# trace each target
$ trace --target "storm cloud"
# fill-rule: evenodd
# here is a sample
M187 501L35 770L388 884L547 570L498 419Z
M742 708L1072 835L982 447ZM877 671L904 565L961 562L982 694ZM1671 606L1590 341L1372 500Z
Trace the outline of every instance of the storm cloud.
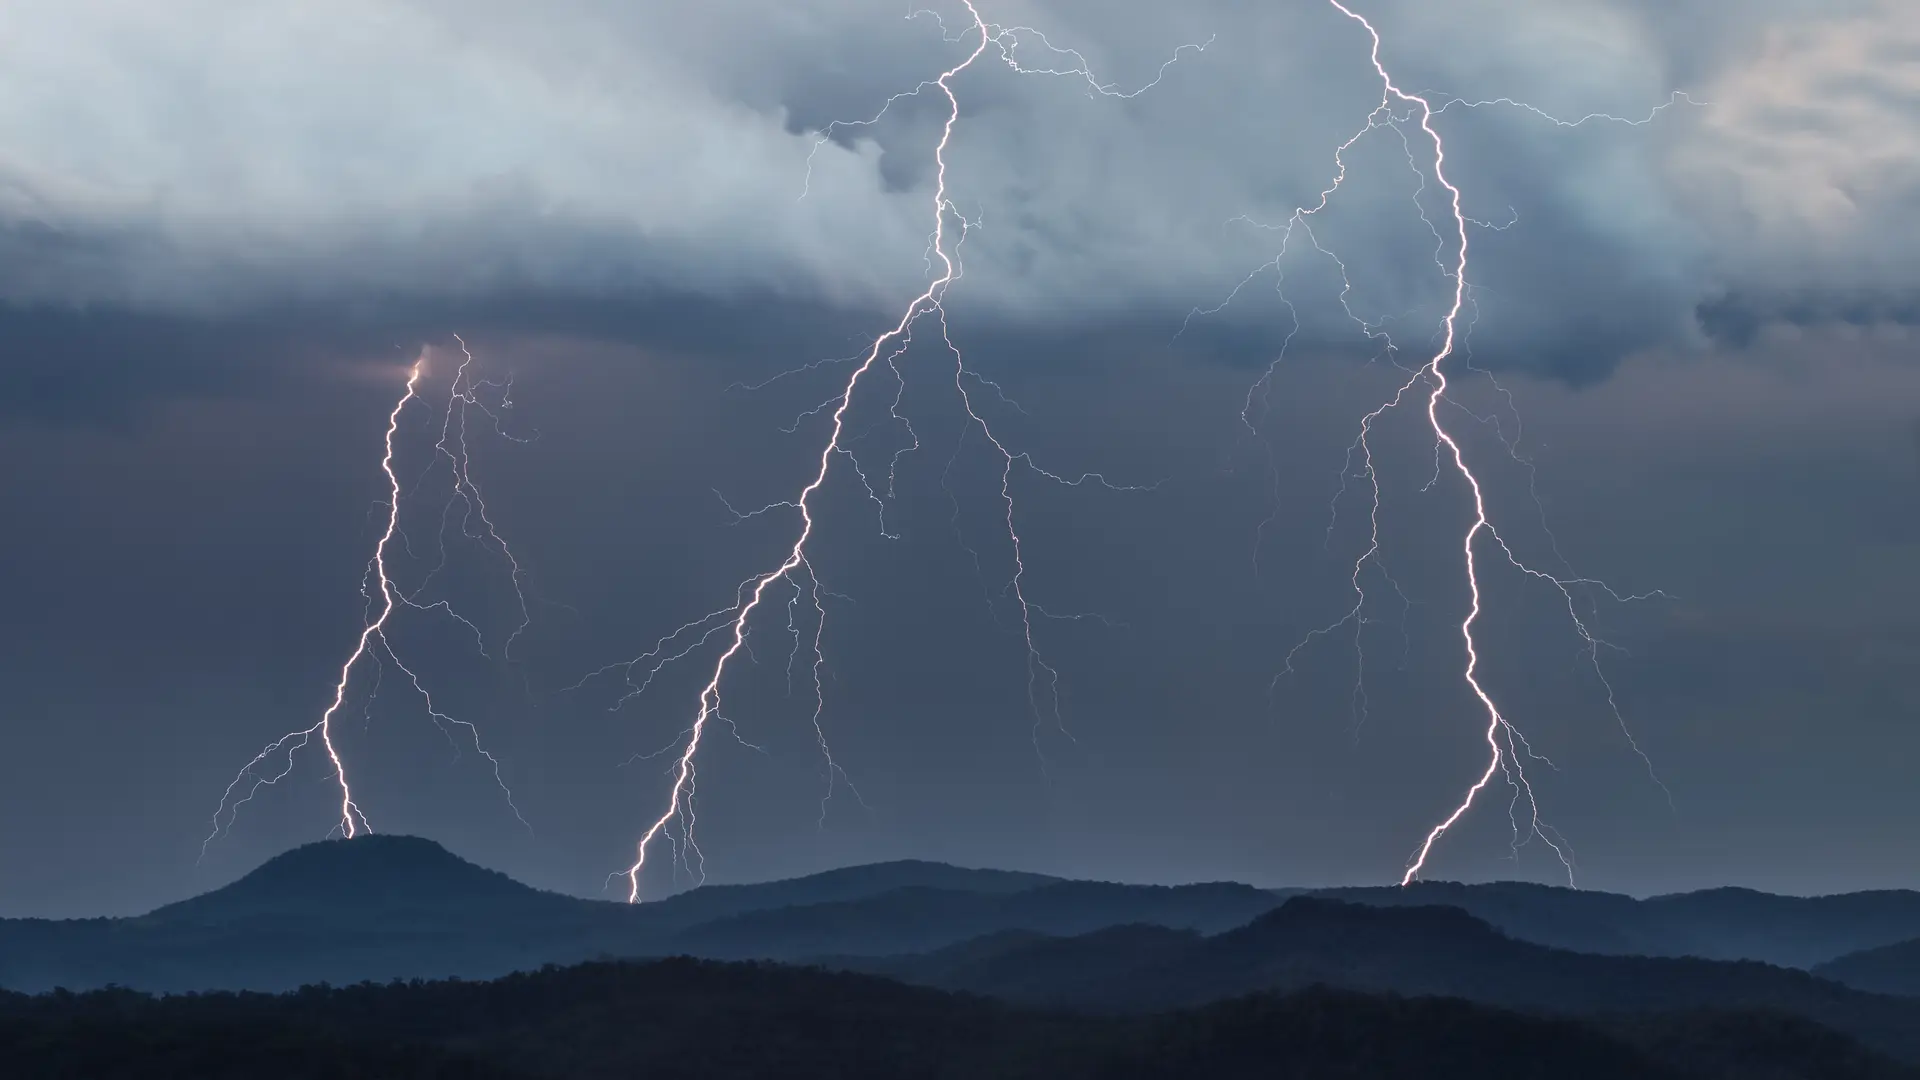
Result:
M107 305L164 313L234 312L286 304L546 296L620 302L642 297L780 297L858 312L890 308L922 280L938 102L903 98L873 127L829 127L867 117L965 54L963 10L907 18L891 3L635 5L357 0L335 5L79 1L11 7L0 33L0 295L17 305ZM1402 84L1444 99L1520 98L1558 117L1648 118L1677 91L1689 94L1640 128L1600 119L1567 129L1517 107L1452 108L1441 119L1471 216L1507 231L1476 230L1477 345L1492 363L1547 365L1591 377L1634 347L1779 321L1908 319L1915 265L1920 15L1896 0L1745 5L1479 0L1438 5L1400 1L1373 10ZM1074 68L1039 39L1076 50L1110 89L1155 88L1125 101L1096 93L1079 75L1020 75L993 55L961 77L950 187L957 211L977 221L956 303L1006 323L1077 325L1150 311L1164 326L1220 301L1275 252L1269 230L1331 182L1333 150L1379 100L1362 30L1325 5L1016 3L983 9L996 24L1027 27L1013 55L1031 67ZM1393 132L1379 131L1353 152L1367 166L1327 215L1320 232L1353 268L1355 310L1368 319L1407 318L1433 303L1438 271L1420 271L1414 175ZM1305 289L1332 272L1323 259L1281 265ZM1352 329L1313 313L1313 329L1333 338Z

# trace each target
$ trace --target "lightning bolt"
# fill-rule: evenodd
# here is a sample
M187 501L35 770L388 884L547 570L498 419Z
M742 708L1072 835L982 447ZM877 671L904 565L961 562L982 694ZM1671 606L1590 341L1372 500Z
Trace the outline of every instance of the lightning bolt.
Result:
M453 489L442 515L438 541L438 559L418 587L401 599L417 609L439 608L474 631L482 655L487 655L480 631L443 601L421 606L416 600L447 564L445 536L456 501L462 506L460 531L466 538L487 543L506 563L520 619L502 645L502 658L510 658L513 644L531 624L522 566L493 523L481 490L472 477L467 435L468 410L479 410L491 421L496 434L513 442L525 443L532 440L506 432L501 416L479 398L481 389L499 390L501 410L512 408L512 381L476 380L470 371L475 360L463 337L453 335L463 355L451 385L447 405L442 414L441 433L435 445L435 459L428 472L443 458L452 472Z
M1381 61L1382 40L1375 26L1342 0L1328 0L1333 8L1366 30L1371 42L1369 59L1381 86L1381 97L1361 128L1335 148L1335 175L1313 205L1299 207L1281 226L1235 219L1282 235L1278 255L1249 274L1216 306L1192 310L1185 322L1223 310L1253 280L1271 269L1279 280L1279 298L1294 318L1275 360L1249 389L1240 413L1243 426L1257 437L1274 378L1301 326L1297 311L1285 296L1282 263L1296 232L1338 269L1341 307L1367 338L1382 346L1374 359L1386 359L1406 375L1389 399L1363 416L1345 457L1327 531L1328 543L1352 478L1363 480L1370 504L1367 541L1350 568L1351 605L1335 622L1311 631L1288 652L1273 685L1294 672L1298 654L1317 641L1349 627L1358 661L1351 702L1357 724L1367 718L1366 669L1362 640L1370 598L1365 580L1369 570L1392 586L1405 613L1411 602L1380 559L1382 492L1371 439L1384 415L1423 397L1425 419L1434 439L1434 474L1422 490L1432 488L1449 465L1465 485L1473 515L1458 544L1470 601L1458 629L1466 660L1460 676L1485 715L1486 764L1451 811L1429 829L1405 866L1402 885L1421 876L1440 840L1462 820L1498 775L1514 792L1508 809L1516 858L1521 847L1536 838L1552 850L1573 885L1576 867L1570 846L1542 819L1527 763L1554 764L1533 749L1481 680L1481 649L1474 633L1483 610L1480 561L1491 551L1520 573L1557 590L1622 734L1655 783L1672 798L1622 716L1614 689L1601 663L1599 650L1613 646L1595 635L1579 611L1576 589L1623 603L1667 596L1660 591L1626 595L1593 578L1554 575L1523 562L1491 521L1481 481L1443 415L1446 407L1468 412L1449 397L1449 360L1464 352L1467 369L1485 376L1513 409L1512 395L1488 373L1473 367L1465 346L1473 322L1461 323L1473 294L1468 280L1469 224L1501 231L1518 220L1495 225L1469 217L1463 209L1464 194L1446 175L1446 147L1434 119L1447 110L1510 105L1567 129L1598 121L1643 127L1676 103L1703 104L1678 91L1639 119L1594 112L1568 121L1512 98L1435 100L1401 88ZM1416 369L1400 363L1384 319L1370 320L1353 311L1348 267L1314 232L1313 219L1328 207L1348 178L1346 153L1365 136L1384 127L1398 134L1419 184L1412 201L1433 237L1435 266L1452 285L1450 303L1441 321L1436 350ZM1428 216L1422 200L1427 180L1403 125L1415 122L1432 150L1432 177L1444 192L1450 213L1447 234ZM1533 475L1531 463L1498 419L1466 413L1491 427L1510 455ZM1255 531L1255 571L1265 530L1278 519L1279 500ZM1268 464L1277 484L1277 466L1269 443Z
M1365 597L1359 583L1362 565L1377 557L1379 488L1368 441L1374 419L1397 405L1418 383L1427 383L1425 413L1435 439L1437 458L1441 450L1468 488L1473 517L1459 544L1469 596L1468 610L1459 628L1466 661L1461 676L1486 714L1487 764L1453 809L1427 832L1404 870L1403 886L1419 878L1437 844L1467 813L1499 772L1528 805L1528 836L1539 838L1555 853L1573 884L1574 866L1570 850L1540 818L1538 801L1526 773L1525 760L1540 760L1479 678L1481 657L1474 630L1484 607L1478 559L1485 541L1491 541L1508 563L1531 577L1548 582L1564 596L1576 630L1596 656L1599 643L1576 613L1570 586L1598 586L1617 599L1626 599L1592 579L1562 579L1522 564L1489 519L1482 482L1469 465L1460 443L1441 417L1449 385L1445 362L1455 353L1462 311L1468 302L1469 217L1463 212L1463 192L1447 177L1445 144L1433 121L1440 110L1455 105L1514 104L1568 127L1593 119L1619 119L1594 113L1573 122L1559 121L1530 106L1507 99L1473 103L1455 99L1436 107L1427 97L1401 89L1381 60L1382 39L1375 26L1340 0L1328 0L1335 9L1364 28L1371 40L1369 59L1382 84L1382 98L1364 129L1341 147L1343 151L1384 117L1394 123L1393 102L1410 107L1433 150L1433 178L1445 191L1453 225L1454 260L1451 269L1443 268L1453 285L1451 302L1441 322L1441 341L1435 353L1402 384L1392 400L1364 418L1358 441L1374 496L1373 528L1368 548L1355 565L1354 588L1361 598L1347 618L1357 620ZM1436 257L1446 244L1436 228ZM1609 703L1615 702L1611 684L1606 683ZM1676 93L1667 106L1684 97Z
M431 720L460 752L454 729L461 729L473 750L488 762L495 782L516 819L527 826L502 773L500 761L483 745L477 726L441 711L417 672L403 661L387 635L392 618L401 607L444 613L473 633L482 655L488 655L481 629L443 600L426 603L419 599L447 562L445 534L457 501L464 506L460 529L465 536L490 543L508 562L521 619L507 640L503 655L530 622L520 564L494 525L471 471L467 437L468 410L479 409L504 436L500 415L478 397L482 389L500 390L499 409L511 408L511 384L476 380L471 370L474 360L464 341L456 336L464 358L454 375L435 450L436 462L444 457L453 473L453 489L441 518L438 559L419 586L409 592L397 586L388 562L397 536L408 553L412 550L399 521L403 490L396 463L396 442L402 415L420 396L428 358L424 351L409 369L403 393L388 415L380 467L387 481L386 519L362 580L368 611L353 649L339 670L330 702L313 725L287 733L269 743L236 774L224 791L201 851L232 826L241 806L292 773L297 753L318 740L338 795L338 818L331 830L350 838L373 829L355 796L334 733L335 720L345 706L356 670L366 663L374 666L376 678L388 663L406 675ZM271 767L285 758L277 773Z
M1028 597L1023 541L1018 530L1013 478L1017 468L1056 484L1075 487L1090 484L1117 491L1140 491L1156 485L1116 485L1094 471L1073 476L1042 468L1029 453L1008 446L976 405L975 394L985 389L1017 409L996 384L970 369L951 334L943 301L948 289L963 276L958 252L968 232L980 224L963 216L948 196L947 157L961 107L952 82L992 50L1016 73L1078 77L1093 96L1131 98L1157 85L1184 50L1204 51L1206 44L1181 46L1146 85L1126 91L1096 78L1081 53L1056 46L1034 28L987 22L972 0L963 0L968 26L952 35L937 12L920 10L907 17L932 17L946 41L969 44L966 56L934 78L888 98L872 118L828 123L809 153L800 199L808 194L814 157L840 128L875 125L897 101L932 90L945 100L946 113L933 154L932 226L927 247L928 284L905 307L895 323L854 357L809 363L755 386L834 364L854 365L837 391L798 417L789 432L810 417L827 414L829 431L812 477L795 496L743 513L721 499L737 522L782 509L798 513L801 527L781 563L737 585L734 603L676 628L638 658L602 669L587 678L619 668L625 670L630 690L622 702L644 691L663 667L718 639L725 643L698 694L696 711L670 769L668 804L636 841L634 862L609 878L626 877L629 903L640 901L640 880L651 847L664 838L675 853L676 865L703 858L694 839L698 754L710 722L728 723L721 712L723 684L735 656L749 649L749 622L781 582L791 589L788 628L795 650L787 665L790 679L803 639L793 612L804 594L814 609L812 677L815 693L812 723L828 772L828 798L844 772L834 760L823 729L824 589L807 552L816 524L814 498L828 481L836 457L845 457L868 496L880 509L880 534L892 539L884 516L901 457L920 448L920 439L901 410L906 382L898 361L911 345L913 328L924 316L935 316L942 344L952 358L954 386L966 420L947 469L957 460L968 436L976 431L999 458L999 489L1014 570L1005 590L1019 610L1019 632L1026 650L1026 696L1035 720L1035 749L1042 715L1059 720L1059 671L1042 657L1035 635L1036 620L1051 617ZM885 365L900 385L888 412L913 441L891 457L883 496L849 447L848 416L856 392L876 367ZM1028 41L1047 54L1047 66L1024 66L1017 53Z

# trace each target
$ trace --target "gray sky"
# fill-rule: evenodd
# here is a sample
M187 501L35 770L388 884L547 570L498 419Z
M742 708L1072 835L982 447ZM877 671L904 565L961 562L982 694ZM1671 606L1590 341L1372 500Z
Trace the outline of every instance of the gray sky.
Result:
M382 427L422 342L439 406L465 335L488 377L515 379L503 437L474 428L474 474L527 573L533 621L510 661L478 657L458 623L407 612L393 636L446 712L479 725L533 830L522 829L470 748L457 759L393 671L356 681L341 739L374 826L421 833L538 884L593 894L664 800L663 759L631 762L684 728L712 653L694 654L616 713L614 684L566 688L726 600L792 543L790 512L734 523L727 512L792 498L827 432L807 411L835 390L843 364L740 390L798 364L856 353L923 284L941 98L901 98L871 128L843 128L965 56L963 6L912 19L894 3L635 5L358 1L324 6L75 2L11 5L0 25L0 413L1 737L0 914L123 914L217 884L331 822L324 771L308 756L195 862L220 790L263 742L314 720L358 631L360 574L380 529ZM1140 881L1234 878L1272 885L1387 880L1481 768L1480 721L1460 679L1462 486L1435 467L1418 412L1389 413L1378 438L1383 566L1365 615L1366 716L1354 709L1355 641L1348 631L1287 651L1352 605L1347 573L1367 539L1359 487L1335 500L1358 418L1391 395L1396 374L1345 315L1333 260L1269 230L1331 183L1334 151L1379 100L1363 30L1319 2L1221 3L986 3L1027 67L1087 65L1095 77L1018 73L993 53L960 77L948 193L969 221L950 327L968 362L1019 406L981 397L1007 445L1057 472L1160 487L1119 493L1013 473L1029 595L1047 610L1036 639L1061 676L1063 730L1029 716L996 460L975 435L961 450L950 355L921 336L900 361L919 450L901 457L885 540L850 462L879 477L906 440L889 375L855 398L856 444L822 493L813 562L829 587L824 728L864 807L842 788L827 805L805 674L788 694L785 599L753 623L753 655L729 677L726 715L758 752L721 737L702 756L699 828L711 878L731 881L907 855ZM1450 108L1437 118L1473 227L1471 361L1499 378L1460 371L1453 423L1519 556L1672 599L1589 608L1622 711L1669 796L1627 745L1556 593L1503 567L1486 571L1485 679L1551 767L1531 771L1545 816L1578 854L1582 885L1644 892L1730 882L1798 892L1915 885L1913 664L1920 645L1920 369L1915 363L1920 15L1898 3L1397 2L1366 5L1400 85L1442 100L1522 99L1577 127L1508 104ZM1421 361L1450 293L1421 214L1447 224L1417 125L1369 133L1314 235L1347 267L1347 304ZM1538 841L1512 855L1501 788L1435 849L1434 876L1560 878ZM518 620L499 560L457 537L437 591L497 642ZM429 467L439 424L424 403L404 415L395 449L409 486ZM415 547L434 534L447 496L445 470L422 478L401 513ZM1240 410L1296 325L1252 435ZM1533 475L1502 446L1517 410Z

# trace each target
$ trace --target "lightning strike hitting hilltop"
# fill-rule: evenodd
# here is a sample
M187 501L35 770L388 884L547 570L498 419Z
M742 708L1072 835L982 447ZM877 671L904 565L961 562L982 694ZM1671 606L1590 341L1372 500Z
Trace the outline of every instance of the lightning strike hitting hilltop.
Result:
M374 830L356 798L334 734L335 724L347 702L354 675L364 662L374 665L376 676L389 663L406 675L432 721L459 751L453 728L462 729L471 748L489 763L494 779L516 819L526 825L501 772L500 762L483 746L476 726L440 711L417 673L402 660L389 639L389 624L399 608L442 612L472 632L482 656L487 654L483 631L444 600L422 602L421 596L447 563L446 528L453 519L455 501L463 505L460 528L466 538L485 541L508 562L520 619L503 646L503 656L530 622L519 562L495 528L479 488L472 478L467 440L468 410L477 408L488 416L502 435L523 442L502 430L500 417L478 397L482 389L500 390L500 409L511 407L510 384L474 380L471 370L474 360L463 339L456 337L464 357L453 378L434 451L436 463L444 457L452 472L452 491L441 516L437 560L417 587L409 592L398 587L388 564L396 536L411 555L411 545L399 523L403 490L396 464L396 441L403 412L421 397L421 382L426 373L427 355L423 352L409 370L404 391L389 413L380 466L387 481L386 518L362 582L368 612L351 654L341 666L330 702L315 723L272 740L241 769L224 791L202 850L230 826L242 805L292 773L297 753L318 739L338 793L339 817L332 830L348 838ZM284 766L271 771L284 754Z
M824 590L806 551L816 525L814 498L827 482L836 455L846 457L867 495L880 507L880 532L887 538L886 503L845 441L847 418L856 391L877 365L885 364L901 385L888 410L913 442L892 456L884 488L891 499L899 460L920 447L919 437L900 410L906 382L898 362L911 343L913 328L923 316L935 316L942 343L952 357L955 389L966 418L956 459L968 434L977 431L1001 458L999 491L1014 568L1006 590L1020 609L1019 629L1026 651L1028 701L1037 725L1049 708L1057 721L1059 672L1042 657L1035 639L1035 619L1052 617L1027 597L1026 568L1012 487L1016 465L1050 482L1071 486L1092 483L1118 492L1146 488L1113 484L1096 472L1072 477L1042 468L1027 452L1011 449L978 410L969 383L999 393L999 387L969 368L951 335L942 298L962 274L958 249L975 223L960 213L948 196L947 156L961 106L951 83L991 49L1016 73L1080 77L1097 96L1130 98L1156 85L1183 50L1205 50L1206 44L1181 46L1148 84L1128 92L1097 80L1080 53L1054 45L1036 29L988 23L972 0L962 0L970 23L958 36L949 36L938 13L918 10L908 17L931 16L948 41L971 42L965 57L933 79L890 97L869 120L828 124L810 152L800 198L807 195L813 157L839 128L869 126L879 121L896 101L935 89L946 102L946 114L934 152L933 222L927 249L930 280L893 324L856 357L812 363L774 377L779 379L841 361L855 365L837 391L795 421L828 413L830 430L812 477L796 496L745 513L726 507L740 521L781 508L798 512L801 526L784 559L774 568L737 586L734 603L674 629L639 658L595 672L624 668L630 689L623 702L644 691L664 666L691 654L717 637L726 642L698 694L696 711L672 768L668 803L637 840L634 861L621 875L628 879L628 902L637 902L649 849L663 837L698 876L702 857L694 837L697 758L708 723L727 720L721 713L722 685L734 658L748 647L748 624L771 590L783 581L791 590L788 627L797 657L803 641L793 613L803 594L811 600L816 620L813 633L814 729L828 772L828 798L842 772L829 750L821 722L825 696L821 681ZM1026 39L1071 65L1028 67L1019 62L1017 51Z
M1381 490L1370 440L1378 420L1424 390L1426 421L1435 439L1435 475L1422 490L1431 488L1447 463L1466 486L1473 518L1459 543L1469 595L1468 611L1458 627L1466 659L1461 677L1486 716L1487 763L1454 808L1427 832L1404 870L1402 885L1419 878L1438 843L1468 812L1498 773L1514 790L1509 807L1515 850L1536 837L1550 848L1574 883L1574 861L1568 844L1544 821L1526 767L1528 761L1545 762L1500 708L1480 677L1481 653L1474 632L1483 610L1480 558L1490 542L1506 562L1525 575L1558 590L1629 745L1644 760L1655 783L1652 766L1626 726L1597 654L1603 643L1580 616L1572 590L1584 587L1621 602L1665 594L1622 595L1596 579L1555 576L1523 563L1491 522L1481 481L1470 466L1461 443L1443 419L1443 406L1466 411L1449 397L1448 362L1463 345L1462 313L1472 297L1468 280L1469 223L1490 227L1465 215L1462 192L1446 174L1446 147L1433 119L1448 108L1512 104L1567 128L1602 119L1638 127L1677 101L1695 102L1678 92L1639 121L1596 113L1571 121L1559 120L1532 106L1505 98L1473 102L1455 98L1435 106L1428 97L1403 90L1383 65L1380 34L1368 20L1340 0L1328 0L1334 9L1366 30L1371 42L1369 59L1382 87L1381 98L1361 129L1337 147L1335 178L1313 207L1300 207L1280 230L1286 240L1300 227L1315 250L1333 260L1342 278L1341 304L1369 338L1381 341L1389 358L1398 350L1380 327L1355 314L1347 302L1351 287L1346 264L1315 237L1310 219L1325 208L1347 179L1345 153L1366 134L1387 126L1400 135L1423 192L1426 178L1400 125L1414 120L1432 149L1432 177L1445 193L1452 223L1447 236L1428 218L1416 191L1415 206L1435 238L1434 262L1453 286L1434 354L1406 377L1390 399L1364 416L1346 457L1336 509L1351 474L1365 478L1371 491L1370 536L1351 573L1354 605L1335 623L1312 632L1287 655L1282 674L1291 673L1297 653L1315 640L1351 624L1357 653L1368 597L1362 578L1370 564L1407 601L1380 561ZM1252 430L1254 397L1270 384L1279 360L1250 388L1242 419ZM1356 712L1365 714L1364 657L1354 690ZM1514 443L1502 434L1502 442L1520 460ZM1443 259L1449 244L1454 254L1450 267Z

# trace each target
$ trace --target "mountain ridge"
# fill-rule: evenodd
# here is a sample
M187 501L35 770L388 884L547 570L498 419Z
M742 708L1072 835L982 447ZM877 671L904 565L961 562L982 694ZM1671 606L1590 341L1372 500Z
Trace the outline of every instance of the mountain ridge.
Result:
M1920 937L1850 953L1819 965L1813 969L1815 974L1867 991L1920 998Z
M1374 907L1318 897L1297 897L1240 928L1211 936L1178 937L1160 928L1121 928L1070 938L1004 939L918 958L891 957L878 972L946 990L987 994L1031 1007L1137 1014L1191 1007L1252 993L1294 992L1321 985L1361 993L1458 998L1505 1009L1560 1015L1626 1015L1651 1012L1761 1010L1803 1017L1908 1061L1920 1061L1920 1001L1867 993L1801 971L1750 961L1584 954L1514 939L1458 908L1434 906Z
M343 906L445 907L453 915L461 905L549 906L557 911L597 902L527 886L502 873L460 858L436 842L418 837L384 834L309 843L278 854L231 883L187 899L160 906L131 920L148 925L206 922L270 916L329 917ZM380 888L368 890L368 882L379 882Z
M635 906L535 889L455 856L429 839L385 835L307 844L275 857L227 886L123 920L0 920L0 988L41 989L119 984L156 990L287 989L304 983L441 977L486 978L551 963L688 954L723 959L877 958L922 954L1017 930L1062 938L1136 923L1220 935L1281 907L1288 896L1341 900L1373 908L1446 907L1467 911L1513 939L1595 955L1698 956L1810 967L1860 950L1920 937L1920 894L1886 891L1805 899L1727 888L1647 899L1516 882L1475 885L1441 882L1312 890L1263 890L1237 883L1149 886L1067 880L1042 874L966 868L919 860L866 864L765 883L705 886Z

